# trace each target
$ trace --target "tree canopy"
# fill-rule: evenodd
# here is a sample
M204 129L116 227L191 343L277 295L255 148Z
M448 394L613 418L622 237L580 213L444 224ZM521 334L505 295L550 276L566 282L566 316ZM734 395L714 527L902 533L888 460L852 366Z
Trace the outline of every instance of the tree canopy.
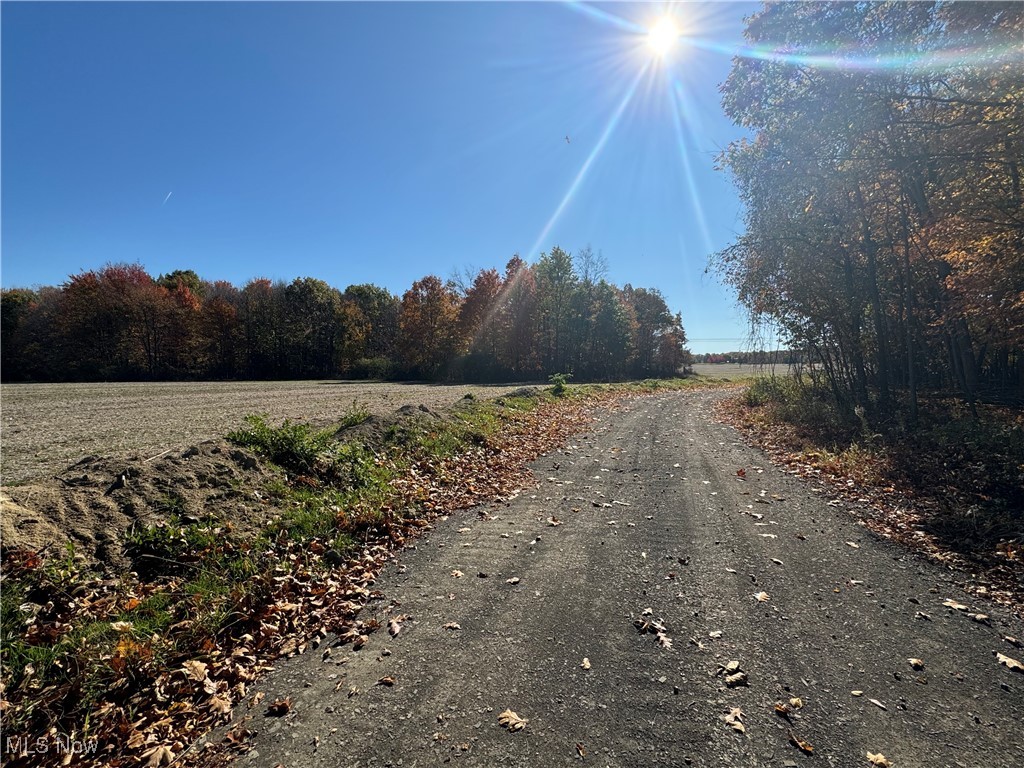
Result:
M1024 213L1019 164L1024 156L1024 64L1019 47L1024 34L1024 5L1003 3L770 3L747 21L746 36L753 49L776 51L776 56L736 59L722 91L725 111L754 136L731 144L719 159L735 180L745 206L745 233L716 257L718 268L753 315L782 329L788 346L814 361L841 402L884 413L901 397L914 417L920 387L956 388L966 400L1024 389Z
M675 374L690 359L679 314L672 314L658 290L619 288L605 281L606 264L588 248L575 255L555 247L532 265L514 255L501 275L496 269L481 270L463 287L430 274L415 282L400 298L375 284L350 285L343 291L309 276L286 283L257 278L239 288L224 281L208 282L191 270L178 270L153 278L139 264L114 264L71 276L61 287L1 292L4 380L120 380L147 379L387 377L487 381L543 378L553 373L572 373L578 381Z

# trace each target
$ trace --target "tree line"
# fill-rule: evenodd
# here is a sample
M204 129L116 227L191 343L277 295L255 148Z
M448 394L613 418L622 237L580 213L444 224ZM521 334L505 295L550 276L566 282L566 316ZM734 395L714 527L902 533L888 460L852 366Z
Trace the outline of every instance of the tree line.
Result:
M731 144L719 159L735 180L745 205L745 233L716 257L717 266L752 315L783 331L789 348L802 352L837 400L851 410L859 406L883 418L899 410L916 420L919 393L924 389L954 391L972 405L983 396L1019 399L1024 390L1024 199L1020 170L1024 154L1024 5L1017 3L922 2L822 3L771 3L747 20L745 34L753 50L773 49L779 56L737 58L722 89L725 112L754 136Z
M671 312L659 290L614 285L606 281L607 263L587 247L573 255L556 247L531 264L514 255L502 273L488 268L460 280L443 280L431 274L415 282L400 298L373 284L351 285L342 291L316 278L302 277L287 283L255 278L240 288L223 281L206 281L189 269L153 277L139 264L116 264L70 276L62 286L0 292L2 376L5 381L63 381L207 379L404 378L456 381L536 380L557 373L570 373L580 381L673 375L690 359L680 315Z

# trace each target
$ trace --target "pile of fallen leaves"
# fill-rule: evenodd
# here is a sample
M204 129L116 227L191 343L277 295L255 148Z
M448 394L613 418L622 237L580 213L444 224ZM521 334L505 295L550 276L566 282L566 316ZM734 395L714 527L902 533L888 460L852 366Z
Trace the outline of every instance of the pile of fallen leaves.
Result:
M859 445L848 455L837 453L824 436L811 435L785 420L771 405L750 407L741 396L720 400L715 406L716 418L740 431L751 444L761 449L788 472L818 484L830 499L830 506L844 507L862 519L865 526L874 532L921 553L932 561L973 574L968 590L1008 606L1024 617L1024 543L1019 536L993 541L987 551L966 548L952 549L949 541L935 534L935 521L946 514L952 499L959 500L969 495L969 490L955 486L957 472L947 466L944 472L927 465L924 453L915 456L917 482L908 482L906 461L884 446ZM920 472L934 477L934 482L924 479Z
M43 650L57 646L71 650L49 659L45 675L30 661L14 679L6 652L0 704L4 719L4 764L10 767L52 765L117 766L184 764L196 759L198 739L218 724L230 721L233 708L250 696L253 682L277 659L301 653L331 633L358 649L380 624L357 619L364 604L383 595L373 589L374 579L395 550L426 529L438 515L486 501L507 499L534 482L526 464L586 427L596 406L614 407L620 395L609 392L587 398L541 401L535 408L503 414L503 426L483 442L453 456L421 456L413 463L383 452L375 460L397 472L390 495L373 515L341 517L367 521L357 532L360 546L342 555L321 538L299 541L280 535L264 551L247 553L259 568L219 597L217 629L212 631L198 597L183 590L184 578L170 574L146 582L132 572L115 578L58 577L37 552L11 551L4 554L3 581L23 587L25 602L16 608L17 639ZM173 612L175 623L156 632L145 620L145 607L156 602ZM248 749L244 724L230 731L219 753L242 752ZM118 633L109 653L93 653L90 633ZM217 534L215 551L201 554L219 556L247 543ZM4 639L11 637L11 610L5 614ZM127 614L140 616L138 621L117 620Z

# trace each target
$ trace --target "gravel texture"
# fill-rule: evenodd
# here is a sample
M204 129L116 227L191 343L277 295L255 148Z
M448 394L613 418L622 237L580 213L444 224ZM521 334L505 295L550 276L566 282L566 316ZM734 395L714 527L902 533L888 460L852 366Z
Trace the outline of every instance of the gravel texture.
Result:
M604 415L593 432L534 464L539 486L508 503L454 514L389 565L376 586L385 596L365 610L382 622L405 613L399 635L376 631L362 650L325 644L284 663L257 687L267 695L249 714L254 750L237 761L252 768L371 766L568 766L583 763L604 766L796 766L811 758L795 745L811 745L817 765L864 767L868 752L884 755L895 766L1017 768L1024 763L1024 675L999 664L994 650L1019 660L1024 654L1002 636L1024 637L1024 626L1000 607L967 596L954 573L932 565L864 529L846 509L829 506L821 489L770 466L767 458L710 417L715 393L665 393L635 400L622 412ZM507 708L529 722L513 734L498 723ZM266 717L267 704L288 696L292 704L285 717ZM659 644L657 631L638 631L635 622L657 622L672 647ZM784 718L774 710L795 697L804 704ZM733 688L725 680L732 661L744 675ZM742 734L722 719L741 709ZM942 605L950 597L964 604L964 611ZM990 614L979 622L968 613Z

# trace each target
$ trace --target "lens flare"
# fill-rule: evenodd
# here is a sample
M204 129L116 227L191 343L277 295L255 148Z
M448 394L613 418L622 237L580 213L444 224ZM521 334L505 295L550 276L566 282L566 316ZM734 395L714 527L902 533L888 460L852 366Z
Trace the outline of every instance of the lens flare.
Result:
M673 49L680 35L680 31L671 17L666 16L661 18L648 32L647 41L650 48L659 56L664 57Z

